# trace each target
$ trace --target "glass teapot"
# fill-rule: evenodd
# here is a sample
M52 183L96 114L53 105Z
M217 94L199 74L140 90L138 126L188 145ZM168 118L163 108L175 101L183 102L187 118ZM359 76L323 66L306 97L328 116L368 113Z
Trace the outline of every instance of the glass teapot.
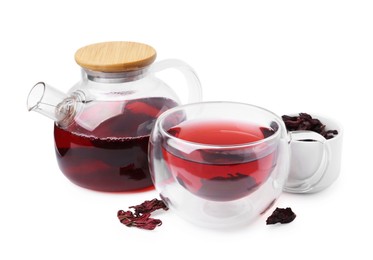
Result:
M166 110L181 104L180 99L170 87L156 76L157 72L172 68L179 70L186 79L189 92L188 103L201 101L201 89L199 79L191 67L179 60L166 60L155 63L156 53L155 49L148 45L134 42L105 42L86 46L78 50L75 55L75 60L82 68L82 79L66 94L43 82L37 83L31 90L28 97L27 104L29 111L36 111L54 120L54 134L56 155L60 169L69 180L78 185L93 190L118 192L142 189L153 186L148 167L148 143L150 134L157 117Z

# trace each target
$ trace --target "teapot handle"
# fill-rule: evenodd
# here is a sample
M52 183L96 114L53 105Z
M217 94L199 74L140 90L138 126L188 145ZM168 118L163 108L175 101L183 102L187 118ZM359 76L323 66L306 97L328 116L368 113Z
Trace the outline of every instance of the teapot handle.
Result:
M186 81L189 92L188 103L198 102L202 101L202 90L200 82L198 77L194 70L190 66L184 62L180 60L174 59L167 59L153 64L150 68L150 73L157 73L167 69L176 69L182 73Z

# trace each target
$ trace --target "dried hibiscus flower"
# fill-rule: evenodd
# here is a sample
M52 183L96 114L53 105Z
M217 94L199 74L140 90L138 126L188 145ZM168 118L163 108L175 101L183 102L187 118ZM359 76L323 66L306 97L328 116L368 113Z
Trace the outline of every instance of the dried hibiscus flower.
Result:
M326 126L318 119L314 118L310 115L306 113L299 113L299 116L293 116L283 115L282 118L288 131L304 130L308 130L316 132L323 136L326 139L330 139L334 137L334 136L338 134L338 130L326 130Z
M266 223L267 225L279 223L283 224L292 222L296 217L295 213L293 212L291 208L287 207L288 208L276 208L272 215L267 218Z
M152 230L161 225L163 221L156 219L150 217L152 212L159 209L168 210L168 208L162 200L154 199L152 200L143 202L142 204L134 206L130 206L129 208L133 208L135 212L119 210L117 216L120 222L128 227L135 227L148 230Z

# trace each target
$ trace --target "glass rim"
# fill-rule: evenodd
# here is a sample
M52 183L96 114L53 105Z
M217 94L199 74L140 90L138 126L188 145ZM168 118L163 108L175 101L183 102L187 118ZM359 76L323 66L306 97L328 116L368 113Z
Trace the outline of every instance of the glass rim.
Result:
M164 112L158 117L157 122L158 127L159 125L159 130L162 136L166 136L170 139L175 140L179 143L183 143L192 146L199 146L204 148L213 149L244 148L255 146L271 141L277 138L280 134L280 130L283 126L282 127L283 122L281 118L270 110L254 105L241 102L225 101L204 101L201 102L186 104L174 107ZM258 109L273 116L273 120L279 125L279 129L272 135L257 141L245 143L231 144L208 144L197 142L190 141L179 138L167 132L163 127L164 120L174 113L190 107L194 107L204 105L212 105L220 104L239 105L248 107Z

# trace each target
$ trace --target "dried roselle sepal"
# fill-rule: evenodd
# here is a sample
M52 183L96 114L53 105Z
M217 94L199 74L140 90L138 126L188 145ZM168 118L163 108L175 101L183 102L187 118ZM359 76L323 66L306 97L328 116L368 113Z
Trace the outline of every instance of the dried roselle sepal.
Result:
M154 230L157 226L161 226L162 225L162 221L159 219L150 218L150 214L145 214L137 218L136 220L133 224L135 227L147 230Z
M148 230L152 230L161 225L163 221L156 219L150 217L152 212L158 209L168 210L168 208L162 200L154 199L149 201L146 201L139 205L128 207L133 208L136 212L120 210L117 212L117 216L120 222L128 227L135 227Z
M310 130L312 125L311 124L310 122L306 121L302 121L299 126L298 129L299 130Z
M320 134L321 135L326 139L330 139L334 137L334 136L338 134L338 130L326 130L326 126L318 119L314 118L310 115L306 113L299 113L299 115L297 116L293 116L283 115L282 118L288 131L305 130L313 131Z
M338 134L338 131L336 130L329 130L327 131L326 132L326 137L324 138L329 139L330 139L334 137L334 136Z
M131 211L127 211L119 210L117 214L117 216L120 222L125 225L127 226L131 226L135 217Z
M292 210L292 209L288 207L286 208L276 208L272 215L267 218L266 223L268 225L279 223L284 224L292 222L296 217L296 215Z
M164 202L155 198L156 199L150 200L148 200L139 205L134 206L130 206L129 208L133 208L135 211L135 215L137 215L137 216L141 214L150 213L154 211L159 209L168 210L168 208Z
M127 211L119 210L117 214L117 216L121 223L129 227L135 227L148 230L152 230L161 225L162 221L158 219L150 218L150 213L148 213L136 216L131 211Z
M319 119L317 119L313 118L309 120L310 124L313 126L315 126L322 125L322 124Z

